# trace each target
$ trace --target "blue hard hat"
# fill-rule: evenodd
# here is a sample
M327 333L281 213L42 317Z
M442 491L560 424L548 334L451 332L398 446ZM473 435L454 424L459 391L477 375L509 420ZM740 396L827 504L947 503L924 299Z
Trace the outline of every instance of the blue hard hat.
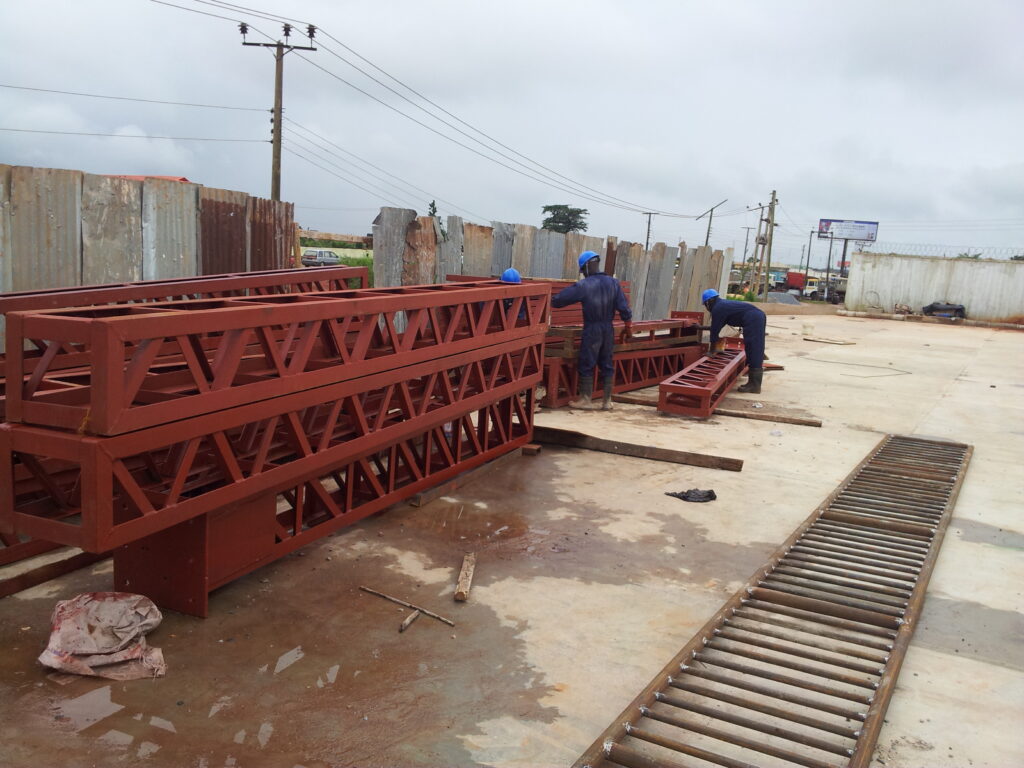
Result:
M507 283L515 283L517 284L522 282L520 272L514 268L508 268L501 274L500 281Z
M578 257L578 264L581 271L586 264L592 260L601 258L595 251L585 251Z
M712 298L720 297L718 291L714 289L708 289L703 292L701 298L701 302L705 303Z

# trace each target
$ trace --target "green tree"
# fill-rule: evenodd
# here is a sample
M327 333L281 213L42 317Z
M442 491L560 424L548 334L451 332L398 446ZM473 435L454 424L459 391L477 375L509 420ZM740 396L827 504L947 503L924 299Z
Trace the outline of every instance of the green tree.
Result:
M1024 254L1017 254L1019 255L1014 255L1010 257L1010 260L1015 261L1024 261Z
M956 257L956 259L962 259L979 260L981 257L981 253L972 254L969 252L960 252Z
M590 213L587 209L575 208L565 205L546 205L541 209L545 217L541 225L543 229L564 233L573 232L586 232L588 228L586 218Z
M447 240L447 233L443 221L439 215L435 200L431 200L428 209L428 215L437 219L439 229L443 238Z

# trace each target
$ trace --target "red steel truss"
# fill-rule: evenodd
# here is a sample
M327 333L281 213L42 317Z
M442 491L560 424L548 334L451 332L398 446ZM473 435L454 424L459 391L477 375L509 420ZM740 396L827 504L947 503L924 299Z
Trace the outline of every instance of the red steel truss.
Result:
M209 591L318 537L530 441L535 388L541 378L550 294L548 286L486 283L258 296L10 314L9 372L29 374L9 394L8 423L0 425L0 534L15 547L44 547L43 541L78 546L90 552L114 551L117 587L144 591L165 606L205 616ZM27 339L41 352L33 362L19 352ZM14 533L34 539L17 543Z
M64 288L46 291L30 291L0 294L0 318L11 312L38 311L74 307L159 301L333 291L368 287L368 269L363 267L341 266L307 270L291 269L216 275L200 277ZM7 533L0 533L0 565L22 560L57 548L62 545ZM0 352L0 422L5 419L6 368L4 355ZM32 343L31 348L23 351L24 371L34 368L45 351ZM69 389L69 382L45 377L33 385L40 390ZM51 374L62 369L56 359L49 366ZM65 362L74 364L74 358L64 358ZM72 372L64 370L63 374L69 377ZM65 354L69 350L56 350Z
M523 445L532 438L533 388L490 403L481 409L433 425L375 448L350 451L343 460L333 460L330 468L280 490L188 520L118 549L115 553L115 588L141 592L165 607L198 616L207 616L209 592L318 538ZM164 577L169 573L176 575L172 581Z
M532 388L541 378L542 337L535 331L534 336L434 359L427 362L265 400L117 436L101 437L18 424L0 424L0 518L6 531L13 528L33 536L99 553L186 520L263 493L278 491L391 442L406 439Z
M659 401L658 408L661 412L690 416L705 419L710 417L721 400L734 385L746 366L745 351L730 349L711 357L703 358L661 382L659 389Z
M22 388L13 388L7 394L7 420L101 435L120 434L287 393L429 360L437 356L535 335L550 309L548 288L535 285L504 285L491 282L201 301L19 313L8 315L9 379L26 367L30 373ZM86 373L47 379L52 367L66 365L69 357ZM44 353L27 367L20 351L24 341L32 341ZM38 386L47 380L59 389Z

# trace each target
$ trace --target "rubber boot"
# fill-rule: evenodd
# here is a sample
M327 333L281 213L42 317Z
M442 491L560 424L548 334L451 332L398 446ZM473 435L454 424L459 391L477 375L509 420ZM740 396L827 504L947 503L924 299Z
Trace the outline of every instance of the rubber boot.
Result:
M599 407L592 402L593 386L593 378L589 376L581 379L579 386L579 398L570 402L569 407L575 409L592 410Z
M748 372L748 380L746 384L736 390L741 393L745 393L760 394L764 369L762 368L750 368Z
M613 376L603 376L602 380L603 398L601 406L602 410L612 410L613 406L612 402L613 386Z

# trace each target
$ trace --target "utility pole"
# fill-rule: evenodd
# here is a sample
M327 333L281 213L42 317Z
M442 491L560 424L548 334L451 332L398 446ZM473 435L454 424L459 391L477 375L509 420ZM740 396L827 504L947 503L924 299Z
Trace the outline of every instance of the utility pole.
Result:
M271 200L280 201L280 186L283 119L283 64L285 54L294 50L317 50L313 45L305 46L291 45L288 41L293 28L290 24L283 24L283 34L286 42L277 41L273 43L253 43L246 40L248 25L244 22L239 24L239 30L243 37L243 46L261 47L274 49L275 61L275 76L274 103L272 121L272 143ZM314 25L307 25L307 36L312 43L316 29Z
M805 278L804 287L806 288L809 275L809 264L811 256L811 250L813 238L817 231L812 229L809 233L809 240L807 246L807 261L804 274Z
M708 247L709 241L714 209L727 202L727 198L712 207L694 219L699 220L706 215L708 216L708 223L705 243L705 247Z
M773 235L775 226L775 209L777 202L776 191L773 189L769 207L767 240L766 249L765 292L764 301L767 301L770 279L771 258L772 254Z
M644 250L645 252L648 250L652 218L655 212L644 212L643 215L647 216L647 231Z
M741 274L742 276L741 280L745 282L748 270L747 259L749 233L754 227L741 227L746 230L745 235L745 241L742 262L742 270ZM755 251L756 249L756 243L755 245Z

